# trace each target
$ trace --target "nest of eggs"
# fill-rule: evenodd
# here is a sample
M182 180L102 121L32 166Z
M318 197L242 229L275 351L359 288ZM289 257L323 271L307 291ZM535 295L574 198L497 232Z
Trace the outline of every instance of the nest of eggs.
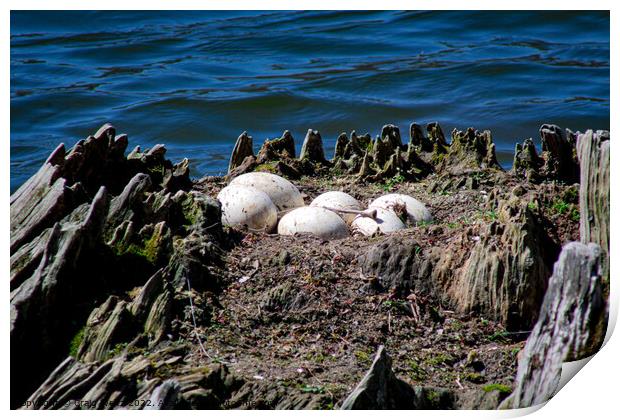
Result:
M275 174L263 172L252 172L234 178L228 186L221 190L217 197L222 205L222 223L226 225L270 233L276 232L282 235L294 235L298 233L310 233L327 240L341 238L357 233L367 236L378 234L388 234L405 228L409 225L430 222L433 218L425 205L413 197L402 194L389 194L376 198L365 210L353 196L341 191L328 191L318 196L307 207L298 188L289 181Z

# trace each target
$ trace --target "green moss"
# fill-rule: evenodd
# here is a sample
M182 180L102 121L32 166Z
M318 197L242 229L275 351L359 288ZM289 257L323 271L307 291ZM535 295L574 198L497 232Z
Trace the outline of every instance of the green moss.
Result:
M156 262L159 254L160 245L159 237L154 235L144 243L144 253L145 257L149 262L154 263Z
M165 169L162 163L151 167L147 168L147 171L150 176L156 180L161 180L165 174Z
M277 173L277 167L276 169L277 162L273 161L269 161L269 162L264 163L257 166L254 171L257 172L262 172Z
M362 350L358 350L354 352L355 357L359 361L357 362L366 363L371 363L372 361L371 356L366 352Z
M575 222L579 222L580 220L580 213L578 208L573 208L573 209L570 214L570 218Z
M135 244L129 244L124 250L120 252L121 256L123 254L132 254L143 258L147 258L146 253L144 249Z
M439 354L434 356L427 359L426 362L429 365L433 366L437 366L443 364L449 364L452 360L450 356L443 354Z
M322 354L316 354L314 358L312 359L317 363L323 363L325 360L325 356Z
M195 224L199 221L200 211L197 205L195 205L194 201L190 195L189 197L182 202L181 207L182 213L185 220L185 225L190 226Z
M115 244L112 249L116 255L120 256L128 254L136 256L145 259L151 264L155 264L158 258L161 244L158 236L154 235L152 237L140 244L132 243L128 244L120 243Z
M447 148L439 143L440 142L435 142L434 144L432 157L431 161L433 165L437 165L443 161L446 157L448 152Z
M482 386L482 390L485 392L500 391L498 392L503 393L508 394L512 392L512 388L506 385L493 383L495 384L489 384Z
M86 325L78 331L72 339L70 343L69 351L69 355L73 357L74 358L78 357L77 356L78 351L83 341L86 329Z
M426 380L427 376L427 373L416 361L412 360L408 360L407 363L409 370L408 375L412 380L417 381L422 381Z

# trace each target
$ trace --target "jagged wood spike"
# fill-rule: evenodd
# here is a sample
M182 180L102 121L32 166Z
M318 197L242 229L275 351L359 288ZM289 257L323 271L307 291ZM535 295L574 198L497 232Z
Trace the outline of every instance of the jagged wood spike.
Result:
M254 156L253 151L253 141L252 137L248 135L248 133L244 131L238 138L232 151L229 163L228 169L228 173L229 173L238 166L242 164L245 158L249 156Z
M299 158L301 160L307 159L311 162L318 163L322 163L326 162L324 152L322 140L320 133L316 130L309 129L304 140L301 150Z

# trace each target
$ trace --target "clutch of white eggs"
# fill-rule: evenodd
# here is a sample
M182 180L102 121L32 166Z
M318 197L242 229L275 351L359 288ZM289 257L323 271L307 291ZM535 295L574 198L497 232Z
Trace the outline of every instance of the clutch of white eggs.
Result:
M408 224L414 224L432 221L432 215L424 204L412 197L402 194L388 194L375 199L365 211L357 199L342 191L328 191L316 197L309 206L305 206L301 193L291 182L275 174L263 172L252 172L235 177L229 185L221 190L217 197L221 204L222 212L222 224L247 228L255 231L276 232L281 235L293 235L297 233L310 233L327 240L348 237L351 231L370 236L379 233L387 234L406 228Z

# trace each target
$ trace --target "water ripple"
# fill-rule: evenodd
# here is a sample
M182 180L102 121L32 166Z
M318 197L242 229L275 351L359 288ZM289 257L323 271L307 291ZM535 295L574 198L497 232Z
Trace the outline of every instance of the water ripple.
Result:
M377 11L281 11L190 12L112 11L16 12L11 12L11 187L12 191L36 170L57 142L71 143L94 132L103 122L112 121L120 131L129 132L131 144L166 143L172 159L189 156L194 177L225 172L227 157L238 134L247 129L258 142L290 129L299 143L309 127L321 130L327 148L331 148L339 132L354 130L376 134L385 122L406 126L412 121L440 121L446 128L472 126L492 130L499 151L508 153L522 138L535 137L541 122L552 122L578 130L609 127L609 12Z

